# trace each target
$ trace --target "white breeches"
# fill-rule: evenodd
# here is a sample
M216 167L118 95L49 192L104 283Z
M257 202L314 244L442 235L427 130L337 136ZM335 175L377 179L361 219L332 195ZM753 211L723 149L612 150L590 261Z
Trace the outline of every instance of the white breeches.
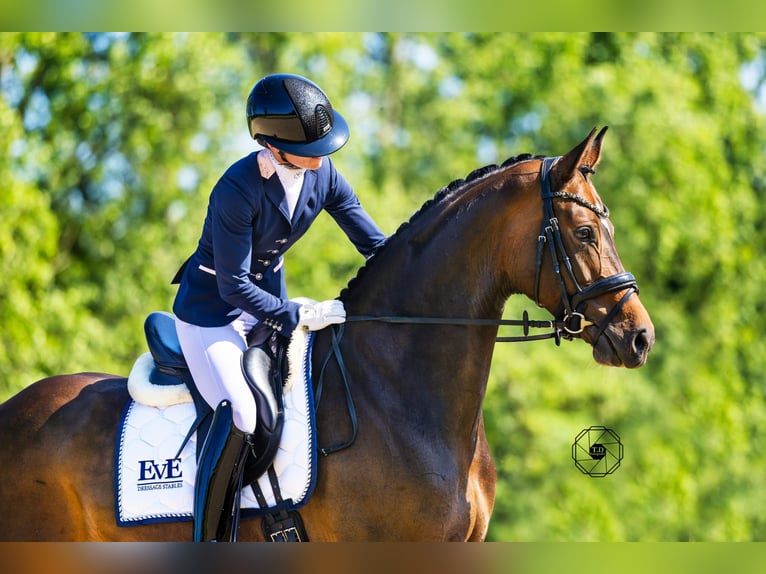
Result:
M214 409L223 399L227 399L232 403L234 425L241 431L251 433L255 431L257 408L251 391L241 369L241 357L247 346L246 335L258 321L251 315L244 313L230 324L220 327L202 327L188 323L176 318L176 328L181 348L197 387L205 401Z

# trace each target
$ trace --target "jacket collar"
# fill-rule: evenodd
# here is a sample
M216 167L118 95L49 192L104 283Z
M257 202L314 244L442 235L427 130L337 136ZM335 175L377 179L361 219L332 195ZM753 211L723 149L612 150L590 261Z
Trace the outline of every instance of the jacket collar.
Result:
M311 170L307 170L304 175L304 178L301 193L296 204L291 224L294 226L301 218L304 214L309 199L314 197L315 193L317 175L316 171Z
M278 176L275 171L268 179L264 179L264 190L267 197L278 210L286 221L291 226L300 219L304 211L310 195L315 186L317 174L311 170L307 170L304 175L302 190L295 208L292 221L289 216L284 190Z

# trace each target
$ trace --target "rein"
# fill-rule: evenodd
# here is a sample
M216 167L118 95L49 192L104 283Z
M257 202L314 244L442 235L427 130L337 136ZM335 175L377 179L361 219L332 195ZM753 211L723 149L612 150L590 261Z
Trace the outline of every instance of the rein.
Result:
M524 336L497 337L496 342L523 342L553 338L558 347L562 337L571 340L589 326L597 326L598 330L592 342L594 346L609 324L633 293L638 293L638 287L634 276L628 272L623 272L599 279L584 287L580 286L565 248L553 206L553 199L573 201L595 213L600 218L608 217L608 210L604 207L599 207L571 193L551 190L550 172L558 156L543 159L541 166L541 189L543 205L543 224L538 238L534 299L537 306L542 307L539 300L540 279L545 249L547 244L559 283L564 314L562 319L542 320L530 320L526 310L521 320L499 319L396 316L357 315L347 316L345 322L378 322L394 324L480 326L515 326L523 328ZM324 456L351 446L357 437L358 423L350 385L340 346L345 327L341 324L332 328L332 344L320 370L315 397L315 408L318 409L323 387L324 372L332 357L336 359L344 386L348 413L353 433L349 440L318 449ZM586 318L578 309L584 303L605 294L623 290L627 291L607 314L600 326ZM576 293L570 295L567 290L564 272L575 287ZM528 334L531 328L552 329L551 332L534 335Z
M555 338L559 345L562 330L572 335L579 334L587 324L581 327L558 320L530 320L527 311L524 311L522 320L504 319L459 318L433 317L389 316L361 315L346 316L346 322L365 322L370 321L397 324L408 324L468 326L522 326L524 332L524 336L502 337L495 338L497 342L520 342ZM549 333L529 335L530 328L548 328L554 330Z

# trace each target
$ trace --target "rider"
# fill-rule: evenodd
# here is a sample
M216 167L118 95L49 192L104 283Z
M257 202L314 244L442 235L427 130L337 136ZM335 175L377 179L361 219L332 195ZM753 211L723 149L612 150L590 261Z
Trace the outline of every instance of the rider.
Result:
M310 225L324 208L335 220L360 253L368 257L384 243L385 236L362 207L352 188L327 156L341 148L350 137L346 120L333 108L325 93L312 81L294 74L273 74L258 80L248 96L246 108L247 121L251 137L262 147L231 165L213 188L198 247L176 275L175 283L180 283L173 307L180 344L201 396L216 411L199 458L193 510L195 541L224 540L231 536L233 506L237 498L244 462L257 422L257 405L240 366L243 353L250 346L263 343L275 335L287 337L298 327L314 331L345 320L345 309L338 299L303 305L287 299L282 256L308 229Z

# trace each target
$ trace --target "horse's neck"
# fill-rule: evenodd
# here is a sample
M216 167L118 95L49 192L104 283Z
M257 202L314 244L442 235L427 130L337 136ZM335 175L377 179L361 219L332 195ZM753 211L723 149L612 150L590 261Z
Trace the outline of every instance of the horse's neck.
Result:
M442 423L469 433L476 425L484 396L497 330L496 326L417 324L420 317L500 319L505 301L509 293L493 267L494 248L491 235L496 233L489 218L497 216L498 206L477 204L461 209L418 223L406 236L398 237L380 253L380 257L347 295L346 306L349 315L391 315L410 319L412 324L392 325L368 323L353 329L367 340L367 349L377 346L386 356L374 356L375 368L386 373L401 373L397 380L385 380L386 388L409 401L414 409L422 409L426 418L442 417ZM370 393L378 393L382 383L370 372L375 387Z
M415 317L455 317L500 319L505 301L511 292L507 284L497 271L497 221L500 217L502 203L495 192L494 197L484 198L470 206L446 207L425 220L416 222L402 237L395 236L393 243L386 246L373 267L347 297L348 307L363 314L403 315Z

